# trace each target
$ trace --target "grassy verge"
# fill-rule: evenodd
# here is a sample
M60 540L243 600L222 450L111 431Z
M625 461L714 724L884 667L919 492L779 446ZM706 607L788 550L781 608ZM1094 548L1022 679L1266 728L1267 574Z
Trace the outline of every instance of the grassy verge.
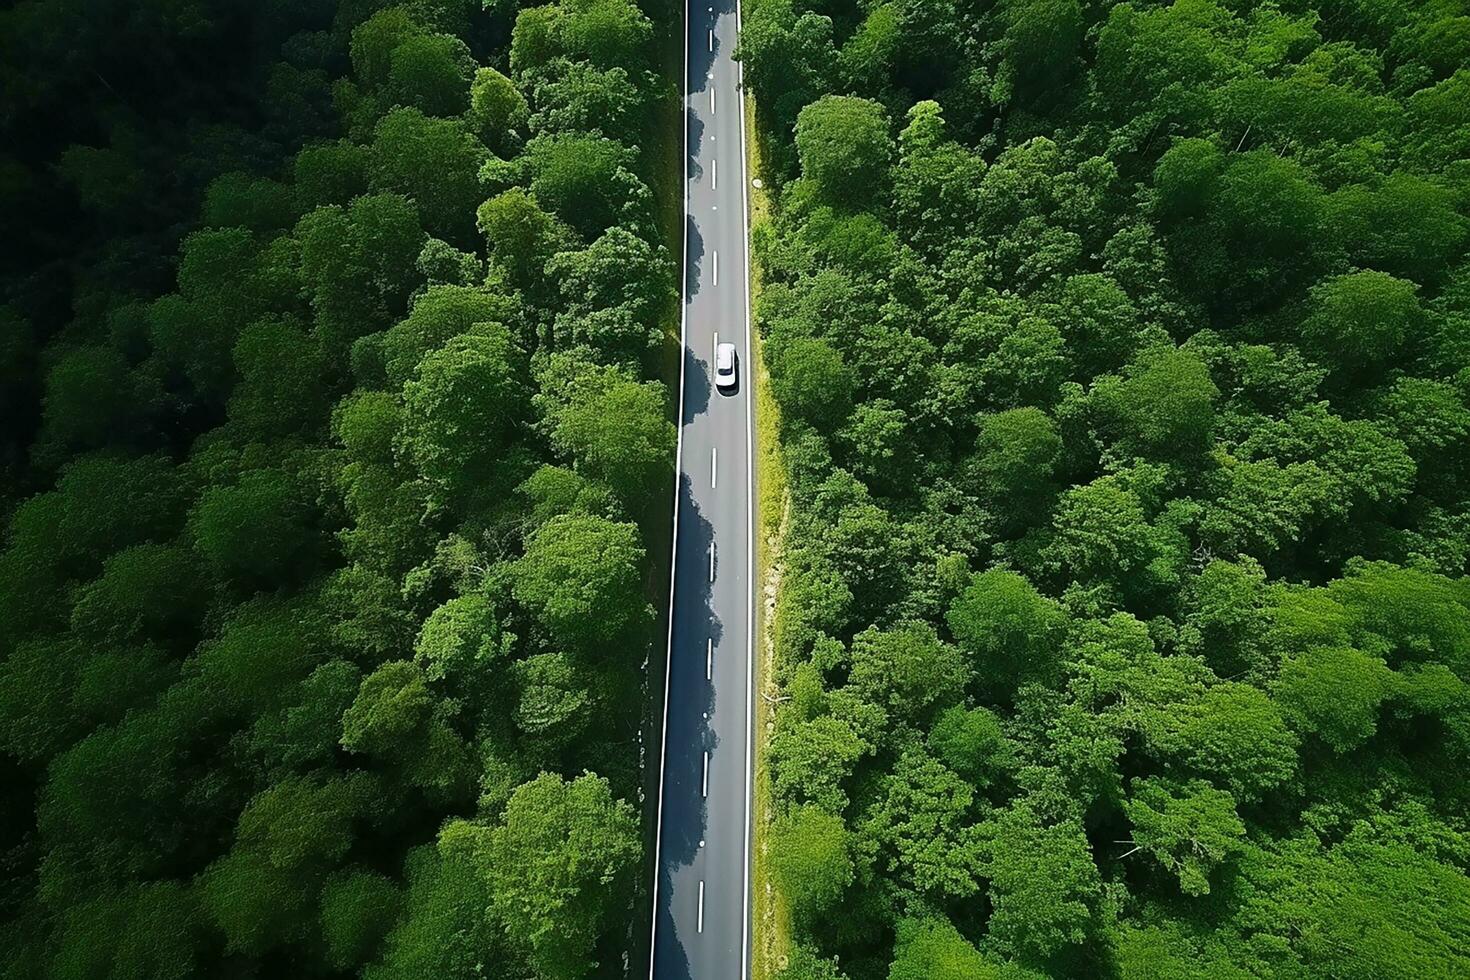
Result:
M777 593L780 587L784 533L789 511L786 477L780 457L779 434L779 409L770 391L760 336L752 329L751 348L755 403L755 465L757 469L758 517L755 558L757 690L755 728L755 764L753 815L753 943L752 980L771 980L782 970L790 939L790 923L785 902L771 875L768 832L773 818L771 783L764 759L773 729L777 690L772 663L776 627ZM763 156L751 100L745 97L748 174L758 177L764 175ZM771 219L772 202L765 188L748 187L751 232ZM760 295L762 271L755 255L750 262L750 298L752 309Z

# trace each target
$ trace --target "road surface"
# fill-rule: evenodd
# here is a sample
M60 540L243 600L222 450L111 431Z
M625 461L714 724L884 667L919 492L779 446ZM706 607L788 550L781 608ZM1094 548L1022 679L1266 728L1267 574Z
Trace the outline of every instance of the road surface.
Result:
M738 0L687 0L685 75L685 263L678 483L675 516L668 667L660 782L651 976L656 980L743 980L748 975L752 676L752 548L753 508L744 145L739 66L731 58L740 26ZM736 344L739 387L732 393L717 392L712 384L715 343Z

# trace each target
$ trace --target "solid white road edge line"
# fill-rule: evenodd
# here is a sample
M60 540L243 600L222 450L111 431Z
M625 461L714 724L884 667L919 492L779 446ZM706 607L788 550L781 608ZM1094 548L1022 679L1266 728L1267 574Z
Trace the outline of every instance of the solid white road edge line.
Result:
M684 278L680 291L680 362L676 443L675 478L672 536L670 546L669 622L666 649L665 681L660 742L659 778L657 793L652 904L649 956L649 979L653 980L655 963L661 851L662 797L666 764L670 670L672 658L675 573L677 555L682 463L685 373L687 355L687 317L686 288L688 271L688 227L683 232L681 271ZM687 225L689 206L688 123L685 119L681 136L683 159L682 170L684 210L683 223ZM688 0L684 1L683 76L681 83L684 103L688 102L689 24Z
M756 479L753 463L753 416L751 391L755 382L753 373L751 383L745 386L747 478L747 524L748 540L747 563L748 600L747 611L747 679L745 787L745 851L743 865L741 972L742 980L750 976L749 952L750 948L751 825L752 820L755 632L756 584L754 577L755 530L754 526ZM750 349L750 323L749 290L750 276L748 187L743 62L737 62L737 90L740 94L739 113L742 202L742 248L744 272L743 307L743 323L747 353ZM743 29L742 0L736 0L736 39L737 45Z

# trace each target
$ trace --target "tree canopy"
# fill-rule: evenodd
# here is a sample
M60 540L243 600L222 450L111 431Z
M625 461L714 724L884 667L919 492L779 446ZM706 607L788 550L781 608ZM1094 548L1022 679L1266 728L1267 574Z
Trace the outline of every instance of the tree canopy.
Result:
M652 718L651 605L661 575L647 553L672 488L674 441L665 357L676 333L675 184L650 146L677 116L657 43L673 12L617 0L557 0L538 7L460 2L253 4L37 0L0 10L0 200L16 229L0 247L0 637L0 881L0 975L9 978L358 977L385 980L613 976L625 954L629 911L648 891L638 735Z
M773 460L785 493L767 527L779 576L772 575L769 821L761 828L779 917L776 956L791 976L872 980L942 977L1428 976L1469 972L1464 930L1469 664L1462 651L1470 530L1470 283L1465 18L1437 6L1010 0L989 4L748 0L738 53L753 104L761 186L753 201L754 317L775 403Z

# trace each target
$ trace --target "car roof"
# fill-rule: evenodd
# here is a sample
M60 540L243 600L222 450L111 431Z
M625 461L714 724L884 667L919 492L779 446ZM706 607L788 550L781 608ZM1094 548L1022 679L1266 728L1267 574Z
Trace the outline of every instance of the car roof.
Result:
M735 346L731 343L721 343L718 348L717 353L717 367L724 368L729 367L733 365L735 354Z

